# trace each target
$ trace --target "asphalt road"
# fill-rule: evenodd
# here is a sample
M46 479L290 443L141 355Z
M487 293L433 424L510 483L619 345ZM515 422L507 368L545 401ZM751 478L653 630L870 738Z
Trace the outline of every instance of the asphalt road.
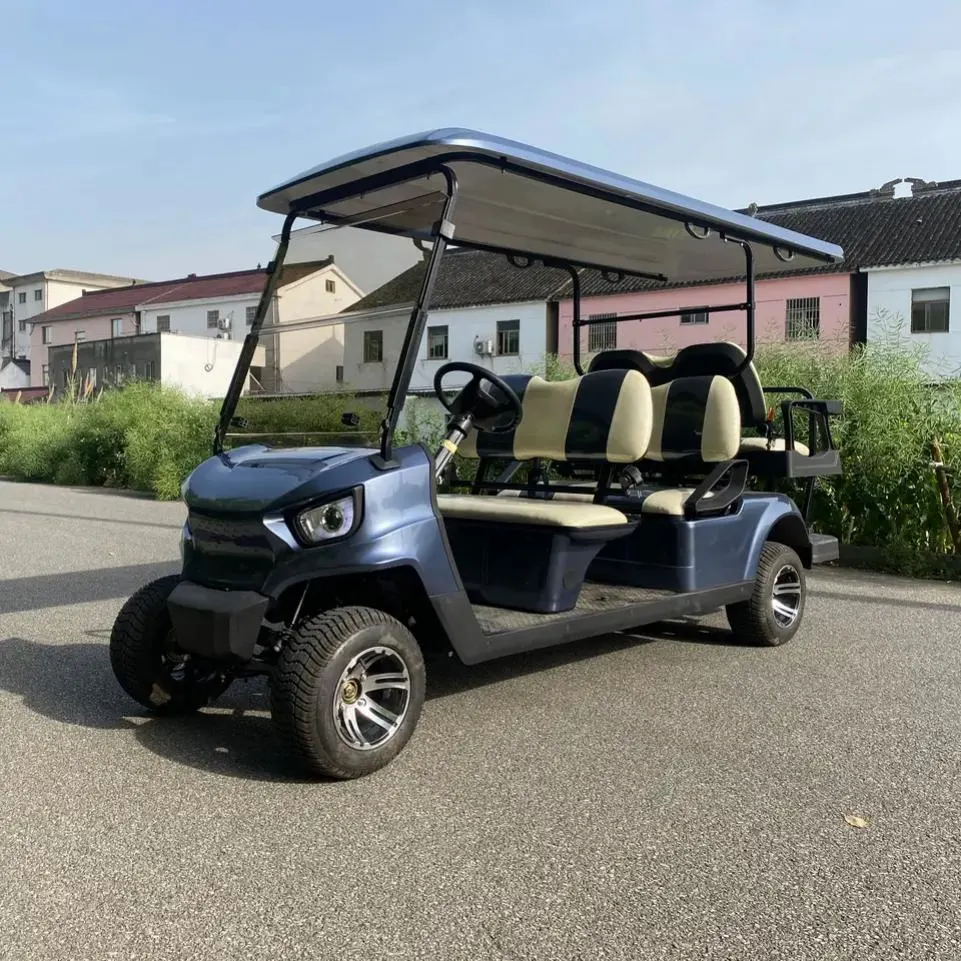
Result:
M104 959L521 959L955 959L961 956L961 596L959 587L826 571L815 575L804 628L781 650L742 649L711 627L604 640L477 668L435 665L421 726L401 758L376 776L349 783L309 783L292 771L273 734L259 682L231 689L218 707L186 720L149 720L114 684L107 658L107 636L124 597L146 580L175 569L182 506L93 492L0 484L0 905L0 959ZM851 827L844 815L866 818L867 828Z

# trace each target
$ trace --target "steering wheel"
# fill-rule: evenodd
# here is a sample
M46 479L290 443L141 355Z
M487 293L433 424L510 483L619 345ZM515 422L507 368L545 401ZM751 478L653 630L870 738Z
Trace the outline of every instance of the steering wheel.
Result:
M503 379L488 369L468 362L455 361L443 365L436 372L433 383L435 394L446 410L455 417L468 417L477 429L491 433L500 433L512 430L522 417L522 403L514 389ZM462 372L472 375L467 384L449 401L444 393L441 382L446 375L454 372Z

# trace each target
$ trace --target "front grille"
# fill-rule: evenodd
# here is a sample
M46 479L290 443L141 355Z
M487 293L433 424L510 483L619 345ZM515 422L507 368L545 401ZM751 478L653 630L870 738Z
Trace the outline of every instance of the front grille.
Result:
M193 543L185 555L185 576L195 582L212 586L232 587L238 589L258 589L274 565L274 554L261 517L257 515L230 516L202 514L190 510L187 517Z

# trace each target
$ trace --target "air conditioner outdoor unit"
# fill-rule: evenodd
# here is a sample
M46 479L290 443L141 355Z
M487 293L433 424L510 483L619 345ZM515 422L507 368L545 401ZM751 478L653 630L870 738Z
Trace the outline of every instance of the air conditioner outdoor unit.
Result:
M475 337L474 344L475 353L481 356L491 356L493 352L493 342L489 339L483 339L479 337Z

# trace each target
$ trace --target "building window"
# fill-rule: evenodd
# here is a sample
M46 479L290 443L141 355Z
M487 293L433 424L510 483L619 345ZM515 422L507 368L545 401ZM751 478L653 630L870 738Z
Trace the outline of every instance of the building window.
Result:
M815 297L787 299L786 303L786 339L791 340L814 339L819 338L820 310L820 299Z
M709 315L707 311L687 311L680 314L680 323L683 325L706 325L709 321Z
M85 342L86 338L85 330L77 330L75 333L75 342L80 343Z
M26 292L18 292L18 303L23 304L27 303L27 297Z
M156 328L158 333L166 333L170 331L170 315L158 315L156 319Z
M949 317L950 287L945 287L916 289L912 290L911 325L911 333L947 333L949 329Z
M335 368L335 379L337 383L343 383L344 377L344 367L341 365L337 365Z
M155 380L156 378L155 360L147 360L144 364L144 376L146 380Z
M43 292L42 288L40 289L34 289L34 301L39 302L43 300Z
M496 347L498 355L519 355L519 319L498 321L496 325L496 336L497 342Z
M50 345L53 341L52 330L52 326L42 326L42 343L45 345Z
M334 293L336 290L336 282L332 279L326 279L325 284L325 288L326 292L330 293Z
M447 359L448 355L448 325L427 327L427 357L431 360Z
M246 306L246 322L247 326L252 326L257 312L257 306L256 305L252 306Z
M207 328L217 328L219 324L219 310L207 310Z
M616 336L617 330L616 313L608 313L606 314L593 314L588 316L588 320L592 322L588 329L588 353L616 349Z
M25 332L27 328L27 322L25 319L21 319L18 324L19 330L21 332Z
M383 361L383 330L368 330L363 332L363 363L379 363Z
M116 338L122 336L123 330L122 318L114 318L111 322L111 327L112 337Z
M42 385L44 386L49 386L49 365L45 364L41 367Z

